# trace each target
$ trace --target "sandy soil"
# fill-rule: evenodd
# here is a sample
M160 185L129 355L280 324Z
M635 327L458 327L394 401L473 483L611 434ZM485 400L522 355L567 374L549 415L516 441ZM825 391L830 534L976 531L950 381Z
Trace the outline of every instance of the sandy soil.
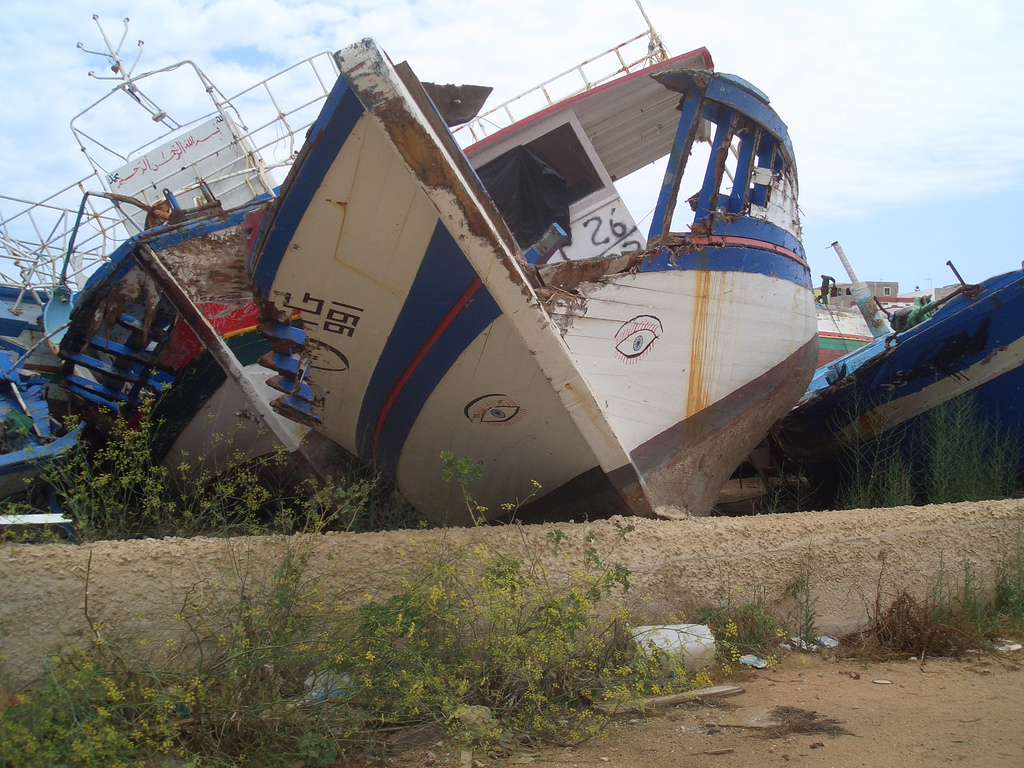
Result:
M474 754L471 766L531 765L540 768L583 768L587 766L618 768L711 768L795 766L841 768L888 766L912 767L950 764L991 768L1024 766L1024 652L996 655L971 655L962 660L934 659L885 662L867 665L848 659L799 654L786 658L775 670L754 672L732 682L744 688L744 693L710 703L683 704L645 717L621 717L612 724L604 736L577 746L520 752L497 759ZM466 753L434 744L387 759L391 766L438 765L466 765ZM776 716L779 708L792 708L789 728Z

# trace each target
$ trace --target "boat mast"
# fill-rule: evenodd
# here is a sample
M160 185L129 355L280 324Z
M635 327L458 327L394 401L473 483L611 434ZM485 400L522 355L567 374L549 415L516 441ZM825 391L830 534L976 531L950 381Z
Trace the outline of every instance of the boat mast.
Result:
M107 48L107 52L87 50L82 42L77 43L77 48L86 53L104 58L110 63L110 69L115 75L102 76L91 70L88 75L98 80L120 80L121 84L117 87L126 93L149 113L153 121L161 123L171 130L178 129L179 125L169 118L163 110L142 93L133 80L133 73L142 56L144 43L141 39L137 41L138 53L129 68L125 66L119 54L129 31L130 17L123 18L124 32L117 46L112 45L100 22L98 13L92 16Z
M655 29L640 0L635 0L637 6L647 24L650 33L649 56L658 61L665 61L668 57L668 53L660 36Z
M851 290L853 298L861 312L871 331L874 338L879 338L891 332L887 322L870 292L866 284L858 279L839 242L835 241L831 244L840 259L852 283Z

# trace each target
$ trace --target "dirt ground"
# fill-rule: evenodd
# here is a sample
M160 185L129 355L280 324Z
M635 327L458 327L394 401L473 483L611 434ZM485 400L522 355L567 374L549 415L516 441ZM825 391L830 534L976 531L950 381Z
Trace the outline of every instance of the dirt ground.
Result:
M432 744L388 759L390 765L404 768L417 765L532 766L539 768L583 768L587 766L618 768L713 768L793 766L839 768L890 766L911 767L949 764L990 768L1024 767L1024 651L1001 654L973 654L964 659L900 660L867 664L840 656L826 659L813 654L795 654L771 671L753 671L730 681L745 692L712 702L684 704L644 716L622 716L612 723L604 736L576 746L522 751L497 759Z
M358 534L338 533L311 538L308 568L324 576L325 591L355 600L373 589L382 572L416 569L443 547L467 549L485 542L557 574L578 566L593 547L605 562L624 564L632 573L631 606L641 618L660 618L696 606L759 595L778 615L786 616L785 590L806 562L812 561L819 632L837 636L864 626L875 594L928 594L940 572L955 576L966 571L990 583L994 567L1019 538L1024 524L1024 499L956 505L672 521L626 519L570 524ZM849 659L824 660L815 655L793 654L772 671L745 672L732 678L745 692L712 704L686 704L646 717L620 717L609 727L606 736L574 747L521 751L497 759L434 743L385 759L394 768L425 765L482 767L529 765L541 767L702 768L706 766L912 766L951 763L967 766L1024 766L1024 652L1002 656L976 655L961 661L926 659L925 663L902 661L859 666ZM155 539L70 546L62 544L0 547L0 649L12 685L28 685L39 676L46 651L91 637L86 615L103 626L133 628L157 645L181 635L180 623L173 619L185 596L202 586L212 598L230 600L239 585L272 573L299 539L258 537L247 539ZM768 716L781 706L796 720L836 721L834 732L782 733L765 727ZM560 547L550 544L557 531Z

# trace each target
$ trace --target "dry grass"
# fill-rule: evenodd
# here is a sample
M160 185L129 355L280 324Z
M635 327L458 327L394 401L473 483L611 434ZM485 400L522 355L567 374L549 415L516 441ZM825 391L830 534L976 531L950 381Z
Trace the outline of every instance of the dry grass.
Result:
M780 706L773 709L771 713L771 718L776 724L759 731L757 735L766 739L778 739L793 735L827 735L835 737L842 735L855 735L843 726L842 722L833 718L820 718L815 712L787 706Z

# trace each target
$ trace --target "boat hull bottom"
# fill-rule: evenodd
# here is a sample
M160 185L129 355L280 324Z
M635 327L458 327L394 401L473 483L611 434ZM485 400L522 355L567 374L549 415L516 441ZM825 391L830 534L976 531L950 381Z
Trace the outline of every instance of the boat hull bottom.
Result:
M658 516L670 519L708 515L713 507L723 484L778 419L784 416L807 387L817 356L817 339L812 339L783 362L720 400L637 448L632 456L643 477Z

